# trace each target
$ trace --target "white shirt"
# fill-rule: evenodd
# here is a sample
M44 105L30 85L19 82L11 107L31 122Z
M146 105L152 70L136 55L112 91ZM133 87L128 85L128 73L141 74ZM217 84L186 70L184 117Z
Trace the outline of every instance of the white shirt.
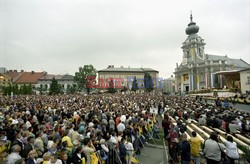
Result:
M22 158L18 153L14 152L12 152L12 153L8 155L7 160L7 164L13 164L18 160Z
M47 163L49 164L62 164L62 161L60 159L56 159L58 160L54 163L51 162L51 160Z
M101 144L101 148L106 152L108 153L109 151L108 147L104 144Z
M117 138L111 135L110 139L110 143L111 142L114 144L118 144Z
M127 151L133 151L134 150L133 145L131 142L126 142L125 145L125 149L126 147Z
M123 123L119 123L117 127L118 132L123 132L125 129L125 125Z
M226 141L224 143L226 147L226 153L229 157L234 159L238 159L239 157L237 146L238 145L234 142Z

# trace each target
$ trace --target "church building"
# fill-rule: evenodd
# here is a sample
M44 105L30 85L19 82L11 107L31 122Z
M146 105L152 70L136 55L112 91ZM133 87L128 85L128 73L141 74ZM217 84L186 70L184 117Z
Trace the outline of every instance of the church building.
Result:
M230 71L238 71L243 69L250 68L250 65L242 59L232 59L227 56L223 56L213 55L205 53L205 44L204 40L197 33L199 32L199 28L193 20L192 13L190 17L190 22L186 29L186 33L188 36L186 40L182 43L183 56L182 63L176 66L174 74L175 74L175 88L177 92L185 93L191 91L199 91L203 89L222 88L225 86L226 82L224 76L215 72Z

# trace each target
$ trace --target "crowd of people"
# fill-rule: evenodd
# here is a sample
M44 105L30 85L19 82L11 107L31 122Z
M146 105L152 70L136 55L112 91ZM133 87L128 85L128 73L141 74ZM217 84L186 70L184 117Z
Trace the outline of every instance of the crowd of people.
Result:
M80 95L60 95L56 96L40 95L25 96L1 97L0 102L1 113L0 114L0 163L15 164L23 163L32 164L42 163L46 164L50 164L54 163L59 164L84 164L96 164L100 162L110 164L117 163L128 164L132 163L134 155L140 154L140 149L147 140L153 137L153 132L157 121L156 114L150 113L152 107L163 106L161 94L150 95L152 94L122 94L118 93L116 94Z
M145 142L153 137L154 133L158 127L158 121L162 114L164 115L162 126L164 133L164 137L168 141L169 151L173 161L178 161L178 157L184 164L192 161L197 164L200 163L200 153L201 145L204 145L203 149L208 163L215 163L221 160L221 151L225 150L232 164L238 157L234 150L237 150L237 146L229 136L224 144L218 143L218 138L216 133L212 134L210 138L203 143L197 137L196 132L192 132L192 136L189 141L185 133L186 128L181 119L187 120L192 119L197 120L199 124L223 129L229 133L234 134L239 131L243 134L249 135L250 127L250 117L249 113L234 110L230 107L226 109L221 106L217 106L195 98L176 96L164 96L158 93L128 94L117 93L115 94L77 95L56 95L52 96L44 95L18 96L10 97L2 96L0 99L0 163L15 164L23 163L32 164L44 163L45 164L93 164L102 163L111 164L116 163L131 164L134 156L140 154L141 149ZM175 126L169 116L176 118L177 123ZM158 109L157 113L153 109Z
M213 103L209 103L205 100L201 98L179 97L167 97L165 104L167 104L165 108L164 120L162 122L162 126L164 130L164 136L168 142L169 150L171 158L174 162L180 161L184 164L192 162L196 164L201 163L201 156L205 159L207 164L214 164L223 162L233 164L235 160L239 159L238 146L233 140L233 136L238 133L245 136L249 138L250 126L250 114L247 112L237 110L228 104L224 105L223 103L228 103L225 101L221 103L219 98ZM190 140L187 139L187 133L185 133L187 129L185 122L189 124L191 119L197 121L199 126L203 125L207 127L216 128L220 129L227 133L226 141L222 143L218 134L214 132L210 134L210 138L204 142L198 137L196 132L194 130L190 135ZM170 116L174 118L176 122L176 125L170 117ZM224 151L226 151L226 155L223 157Z

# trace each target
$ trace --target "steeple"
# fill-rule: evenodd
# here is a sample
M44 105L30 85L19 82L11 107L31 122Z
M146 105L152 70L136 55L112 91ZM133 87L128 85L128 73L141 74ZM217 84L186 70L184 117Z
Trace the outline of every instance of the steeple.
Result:
M190 13L190 21L191 23L193 18L192 14L192 10Z
M190 14L190 23L189 23L187 28L186 29L186 34L189 35L198 33L199 29L199 25L198 27L194 21L193 23L193 19L192 12Z

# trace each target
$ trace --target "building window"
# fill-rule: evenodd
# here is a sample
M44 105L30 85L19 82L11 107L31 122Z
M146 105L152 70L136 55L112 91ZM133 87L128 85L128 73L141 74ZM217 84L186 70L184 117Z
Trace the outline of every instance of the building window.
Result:
M250 77L247 77L247 80L246 84L250 84Z

